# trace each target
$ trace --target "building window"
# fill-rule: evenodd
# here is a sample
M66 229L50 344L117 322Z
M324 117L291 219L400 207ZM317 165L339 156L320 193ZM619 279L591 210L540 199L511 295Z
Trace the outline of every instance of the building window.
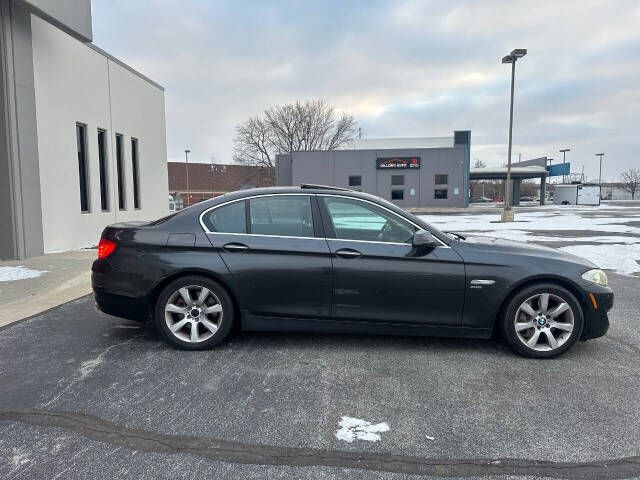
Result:
M125 184L124 179L123 144L123 136L120 134L116 134L116 171L117 177L118 199L118 207L121 211L126 209L125 202Z
M76 124L77 146L77 150L79 178L80 199L81 213L89 213L88 173L87 168L88 168L86 154L86 126L82 124Z
M448 195L448 189L444 188L446 189L435 189L434 194L434 198L437 199L447 199Z
M394 200L403 200L404 198L404 190L392 190L391 193L391 199Z
M405 183L405 176L403 175L392 175L391 178L391 185L404 185Z
M349 186L352 187L358 187L362 185L362 177L359 175L355 176L349 176Z
M435 182L434 180L435 185L447 185L448 183L448 174L435 174Z
M134 209L140 209L140 203L139 192L140 188L139 179L139 165L138 144L138 140L134 138L131 138L132 171L133 175L133 193Z
M107 171L106 148L106 131L98 128L98 154L99 166L100 188L101 210L104 212L109 211L108 175Z

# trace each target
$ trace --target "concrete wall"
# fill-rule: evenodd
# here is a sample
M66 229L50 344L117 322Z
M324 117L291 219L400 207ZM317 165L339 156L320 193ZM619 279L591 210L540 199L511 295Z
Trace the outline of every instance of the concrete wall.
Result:
M5 259L26 257L40 255L43 251L37 134L36 124L31 31L31 14L21 3L5 0L0 1L0 258Z
M302 183L309 183L329 185L360 190L391 200L391 190L404 189L404 200L393 200L400 207L448 206L464 207L466 203L467 179L467 147L452 147L445 148L376 150L349 150L302 152L294 152L291 157L291 185L298 185ZM376 158L395 157L421 157L421 169L398 169L380 170L376 168ZM448 188L448 198L435 200L434 195L435 183L435 174L448 174L448 184L438 188ZM405 186L391 186L391 175L405 175ZM362 187L349 187L349 175L360 175L362 179ZM284 185L288 183L280 183L280 175L277 184ZM287 178L283 174L283 182Z
M32 12L70 34L84 41L92 41L91 7L91 0L17 0Z
M33 58L42 207L44 247L45 252L65 250L96 244L103 228L108 224L121 221L154 219L168 213L168 191L166 157L164 91L127 69L36 16L32 16ZM87 137L88 175L90 213L81 213L76 146L76 122L85 124ZM98 127L107 131L107 162L109 201L109 212L101 212L97 136ZM126 210L118 211L115 153L115 133L124 135L124 176L126 183ZM137 138L139 153L141 209L133 209L133 178L131 162L131 137Z

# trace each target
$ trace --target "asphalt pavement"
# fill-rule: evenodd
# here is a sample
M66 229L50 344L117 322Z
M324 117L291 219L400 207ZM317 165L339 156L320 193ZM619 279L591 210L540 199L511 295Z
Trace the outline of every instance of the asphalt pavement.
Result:
M479 478L501 475L523 478L536 475L551 478L640 478L640 318L640 278L609 275L617 297L607 337L577 344L565 356L549 361L525 360L496 340L237 332L218 349L200 352L182 352L167 346L154 329L97 312L91 297L84 297L0 330L0 478L150 478L215 477L222 478ZM376 442L358 439L350 443L335 437L343 415L389 426Z

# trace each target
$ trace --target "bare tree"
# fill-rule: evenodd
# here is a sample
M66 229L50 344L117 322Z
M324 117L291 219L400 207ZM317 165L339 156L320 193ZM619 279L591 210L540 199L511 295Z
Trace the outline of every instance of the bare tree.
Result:
M487 165L486 164L482 159L476 158L474 160L473 168L486 168Z
M234 140L234 160L239 164L275 167L275 154L306 150L333 150L346 147L354 140L356 132L356 122L353 115L343 113L339 116L332 107L323 100L315 100L272 107L264 111L263 117L254 117L236 126L236 136Z
M635 199L635 194L640 188L640 169L630 169L621 173L622 187L625 190L631 193L633 199Z

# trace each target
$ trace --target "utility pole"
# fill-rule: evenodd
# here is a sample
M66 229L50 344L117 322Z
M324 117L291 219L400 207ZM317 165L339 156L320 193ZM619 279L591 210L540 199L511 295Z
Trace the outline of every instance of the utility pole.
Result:
M190 195L189 190L190 192L189 183L189 176L188 159L188 155L191 151L189 149L185 149L186 174L187 190L187 200L185 207L189 206L189 201Z
M601 199L602 197L602 192L601 188L602 182L602 162L603 156L606 154L602 153L599 153L595 155L599 157L599 194Z
M511 82L509 131L508 150L508 156L507 173L505 187L504 208L501 217L501 221L506 222L510 222L514 220L513 211L511 207L511 166L512 144L513 111L514 95L515 65L518 58L521 58L527 54L527 49L514 49L510 54L503 57L501 63L506 64L511 63Z
M559 150L559 152L563 153L563 164L565 164L566 158L566 152L568 152L571 150L567 148L568 149L563 149ZM563 174L563 183L566 183L566 175Z

